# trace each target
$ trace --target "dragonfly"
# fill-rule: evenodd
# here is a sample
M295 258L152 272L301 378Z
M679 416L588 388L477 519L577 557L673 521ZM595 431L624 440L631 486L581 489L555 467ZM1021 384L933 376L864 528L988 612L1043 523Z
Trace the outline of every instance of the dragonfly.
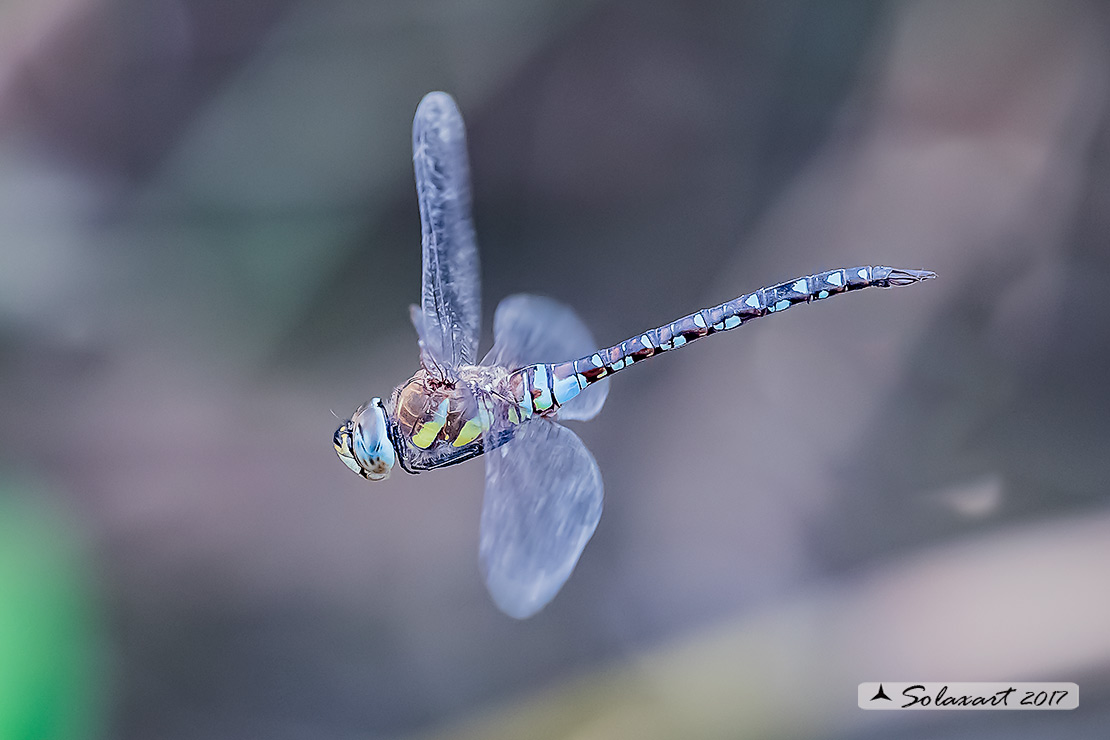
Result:
M491 598L505 614L522 619L534 615L552 600L570 575L600 520L604 486L597 462L579 437L560 422L590 420L600 412L608 394L608 377L650 358L794 306L870 287L893 288L936 277L932 271L875 266L834 269L771 285L643 332L608 348L598 348L590 331L572 309L551 298L522 294L503 299L494 312L492 350L479 359L480 301L479 257L471 213L471 197L464 121L453 99L444 92L431 92L419 104L413 121L413 161L422 233L422 279L420 303L411 307L410 317L419 338L420 367L411 378L395 388L387 400L377 397L362 405L334 433L334 447L343 464L367 480L385 480L397 463L407 473L431 471L485 456L485 489L480 520L479 561Z

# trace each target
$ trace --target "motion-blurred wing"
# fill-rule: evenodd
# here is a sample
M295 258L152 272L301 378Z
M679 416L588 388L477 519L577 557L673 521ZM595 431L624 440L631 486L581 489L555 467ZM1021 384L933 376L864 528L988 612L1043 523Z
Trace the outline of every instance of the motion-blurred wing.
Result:
M556 363L585 357L596 351L597 346L590 331L571 308L553 299L534 295L520 294L505 298L497 307L494 320L494 345L482 364L495 364L513 369L537 363ZM559 409L558 418L565 420L589 420L599 413L608 395L608 380L602 380L586 389Z
M438 363L453 366L475 363L480 329L480 281L478 253L470 211L471 204L464 122L452 98L444 92L432 92L425 96L417 108L413 126L413 159L422 228L422 247L423 267L420 318L413 317L425 353Z
M593 457L574 433L548 419L536 418L520 426L512 441L487 453L486 489L481 519L480 560L489 590L497 606L508 615L521 619L534 615L555 596L569 576L596 527L602 511L603 487L600 472Z

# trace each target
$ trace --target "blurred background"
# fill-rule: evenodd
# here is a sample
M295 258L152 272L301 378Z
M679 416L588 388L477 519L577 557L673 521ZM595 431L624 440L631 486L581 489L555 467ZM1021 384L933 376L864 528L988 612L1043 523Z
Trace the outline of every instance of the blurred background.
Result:
M1110 718L1110 305L1103 294L1110 275L1110 28L1104 3L1079 1L771 2L212 0L7 0L0 5L0 738L52 738L742 738L1104 737ZM482 462L371 485L348 472L331 450L336 418L409 378L419 359L406 308L419 294L419 224L411 167L410 119L422 94L438 88L453 93L468 123L487 335L497 300L516 291L539 292L575 305L602 345L795 275L863 263L934 269L939 280L894 292L871 291L783 314L620 375L599 418L573 427L593 450L606 480L606 514L564 591L537 617L520 623L499 613L486 595L476 560ZM1081 707L1074 712L864 712L856 707L856 684L875 681L1078 681Z

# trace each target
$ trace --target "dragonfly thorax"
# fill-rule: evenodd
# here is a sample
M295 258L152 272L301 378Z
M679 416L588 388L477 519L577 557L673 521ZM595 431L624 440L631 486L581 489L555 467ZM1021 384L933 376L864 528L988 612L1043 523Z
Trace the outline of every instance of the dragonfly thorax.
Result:
M457 386L430 376L422 370L395 392L391 405L392 418L402 434L417 447L425 449L457 433L462 412Z
M505 372L492 368L469 366L458 369L456 377L443 379L422 370L395 391L390 403L389 411L402 442L423 450L440 447L447 447L459 450L479 442L489 425L485 413L477 401L478 396L498 392L504 381ZM443 450L450 455L452 450Z

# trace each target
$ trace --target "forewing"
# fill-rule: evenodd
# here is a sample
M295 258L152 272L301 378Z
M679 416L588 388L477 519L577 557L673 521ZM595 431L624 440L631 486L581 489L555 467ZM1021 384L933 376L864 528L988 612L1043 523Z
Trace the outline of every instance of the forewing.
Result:
M512 441L487 453L486 486L481 522L480 560L490 594L501 611L520 620L534 615L555 596L569 576L596 527L602 511L603 484L596 462L581 440L567 428L544 418L535 418L519 427Z
M480 329L480 280L478 255L472 219L468 163L464 123L452 98L444 92L432 92L425 96L417 108L413 126L413 160L422 229L422 252L423 266L421 304L422 324L414 321L425 350L437 363L455 366L475 363Z
M505 298L497 307L494 320L494 345L482 364L495 364L513 369L537 363L557 363L585 357L596 351L597 346L590 331L571 308L553 299L534 295L520 294ZM565 420L589 420L600 412L608 393L608 380L602 380L586 389L558 409L558 418Z

